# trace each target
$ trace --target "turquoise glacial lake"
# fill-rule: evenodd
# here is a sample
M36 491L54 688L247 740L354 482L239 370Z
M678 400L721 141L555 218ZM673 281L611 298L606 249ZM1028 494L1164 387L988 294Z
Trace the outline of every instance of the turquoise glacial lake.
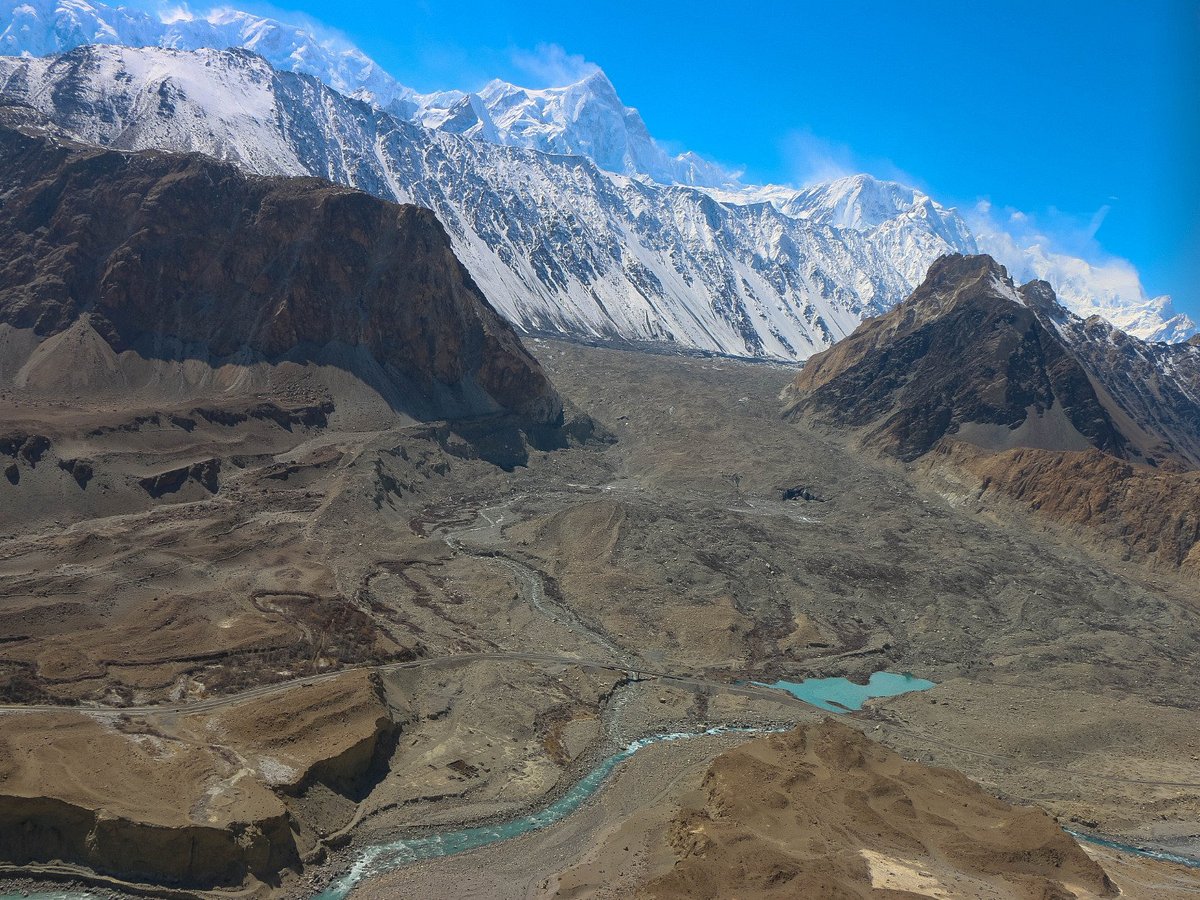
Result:
M800 682L778 681L772 683L754 682L756 686L768 687L785 691L803 701L821 709L838 714L853 710L859 710L868 699L895 696L917 691L923 691L936 687L934 682L909 675L879 671L872 674L866 685L859 685L843 677L812 679L806 679Z

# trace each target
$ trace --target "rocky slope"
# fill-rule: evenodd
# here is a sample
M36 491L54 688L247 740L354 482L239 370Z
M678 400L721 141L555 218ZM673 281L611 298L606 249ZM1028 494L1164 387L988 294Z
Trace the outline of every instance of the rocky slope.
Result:
M1192 471L1200 464L1200 349L1193 344L1148 344L1124 334L1097 318L1081 320L1060 306L1046 282L1032 282L1017 290L1004 269L988 256L952 256L935 262L921 286L892 312L866 322L848 339L810 360L785 392L787 416L809 416L856 429L863 441L907 462L935 451L981 478L975 499L996 491L1059 521L1086 526L1142 555L1176 566L1192 564L1200 532Z
M136 716L90 716L72 711L28 713L10 720L0 741L0 861L22 867L66 863L134 882L202 889L279 885L281 874L298 869L314 848L320 821L306 798L319 794L352 798L392 751L394 726L378 683L362 671L313 685L304 695L265 697L210 717L198 714L176 716L168 725Z
M1066 344L1109 397L1117 420L1139 443L1158 448L1158 458L1176 457L1189 466L1200 466L1200 346L1200 339L1174 344L1145 342L1124 332L1097 315L1082 319L1061 306L1047 282L1034 282L1021 289L1021 295L1044 323L1052 326L1060 340Z
M952 494L962 491L963 501L991 511L1008 506L1036 512L1084 539L1098 537L1107 547L1118 549L1123 559L1148 560L1166 570L1178 570L1190 579L1200 577L1200 471L1172 472L1127 462L1096 450L1058 452L1024 447L988 454L961 442L951 441L937 447L924 463L936 482Z
M847 727L829 720L782 735L762 737L716 758L704 779L704 805L682 810L673 821L669 838L677 857L672 871L649 882L641 893L648 898L788 897L871 898L928 897L1051 898L1116 896L1118 892L1101 868L1040 809L1015 807L996 799L958 773L909 762Z
M562 424L562 402L544 375L455 258L443 230L430 211L384 202L369 195L315 180L258 178L203 156L147 152L130 154L79 146L28 127L0 130L0 227L9 238L0 250L0 327L6 327L3 372L22 391L84 390L93 396L170 395L176 400L213 393L248 393L277 377L281 366L300 374L322 371L344 372L396 412L427 420L509 415L531 429Z

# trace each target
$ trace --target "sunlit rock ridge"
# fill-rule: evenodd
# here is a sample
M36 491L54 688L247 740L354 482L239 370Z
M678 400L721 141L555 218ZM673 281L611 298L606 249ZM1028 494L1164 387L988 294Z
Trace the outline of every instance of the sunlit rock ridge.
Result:
M1131 268L1112 270L1038 246L1023 247L999 229L973 231L958 213L913 188L860 175L802 189L743 185L735 175L692 154L671 155L654 140L637 111L623 105L611 83L598 69L570 86L532 90L494 80L478 92L419 93L399 83L356 48L320 37L316 31L229 9L158 16L76 0L0 2L0 52L16 58L0 62L1 100L29 105L85 140L118 148L200 150L263 174L311 174L433 209L448 227L457 252L491 301L521 329L603 339L659 343L742 356L804 359L850 333L863 318L888 310L918 285L931 262L946 253L990 252L1022 277L1047 279L1064 303L1082 316L1097 314L1143 340L1181 341L1196 332L1193 322L1172 310L1169 297L1149 298ZM243 47L247 54L181 49ZM116 45L51 57L87 44Z

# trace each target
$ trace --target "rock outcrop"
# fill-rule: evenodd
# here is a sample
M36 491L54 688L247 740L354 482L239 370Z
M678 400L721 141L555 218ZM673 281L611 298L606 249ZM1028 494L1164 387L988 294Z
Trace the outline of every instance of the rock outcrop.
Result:
M1064 449L1092 446L1124 457L1127 443L1098 398L1083 367L1020 299L1002 267L987 256L956 256L939 259L918 289L892 312L865 322L851 337L809 361L793 382L788 413L810 412L867 431L867 441L906 461L922 456L943 436L964 431L995 444L1005 441L1017 430L1038 431L1035 440Z
M282 870L300 866L288 820L283 814L266 817L251 823L230 823L222 827L197 824L170 826L141 822L49 798L0 795L0 858L10 865L20 866L57 861L83 865L98 873L118 876L125 881L198 888L239 887L252 878L265 883L276 883Z
M240 886L251 879L276 884L282 870L299 867L299 856L285 804L259 784L234 782L237 768L199 742L185 741L130 723L106 723L76 712L22 714L7 722L0 743L0 860L11 866L32 866L57 862L78 865L128 881L201 888Z
M39 865L66 863L131 882L200 890L278 884L286 871L297 871L317 846L317 831L330 828L302 799L314 785L344 798L348 809L386 768L399 726L393 722L377 681L363 670L318 683L303 692L290 692L237 705L211 719L199 713L183 716L166 728L135 717L101 719L71 711L28 713L13 717L0 736L0 862L36 871Z

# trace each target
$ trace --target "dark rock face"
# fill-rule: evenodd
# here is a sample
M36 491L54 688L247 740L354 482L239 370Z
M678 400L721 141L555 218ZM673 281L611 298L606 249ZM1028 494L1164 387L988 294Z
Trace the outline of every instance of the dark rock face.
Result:
M327 402L320 404L292 409L285 409L274 403L265 402L256 404L245 410L235 410L198 407L192 411L195 415L211 423L234 426L252 419L271 421L287 431L292 431L294 427L307 428L324 428L328 423L328 415L333 412L333 404ZM183 419L172 422L190 431L194 426L194 420Z
M780 499L783 501L800 500L808 502L828 502L828 498L816 493L805 486L794 486L787 488L783 488L779 490Z
M220 488L219 477L221 463L219 459L213 458L144 478L140 479L140 484L152 498L157 499L167 494L176 493L189 482L195 482L201 485L210 493L216 494Z
M82 459L72 459L70 460L60 460L57 466L72 476L81 489L86 489L88 483L95 476L94 468L90 462Z
M112 816L50 798L31 798L0 795L0 857L19 866L63 860L84 864L101 873L114 874L120 878L196 888L233 887L242 885L250 874L267 883L278 883L278 873L285 869L299 869L300 863L288 820L282 815L242 825L238 830L197 825L163 827Z
M1030 416L1063 418L1062 427L1078 433L1092 446L1118 456L1125 456L1126 442L1094 390L1084 367L1028 306L1021 302L1004 269L987 256L948 256L933 265L921 286L891 313L864 322L851 337L810 360L792 384L788 414L813 413L843 425L867 429L870 440L901 459L912 460L925 454L938 440L971 424L1017 430Z
M255 178L201 155L151 152L119 153L64 142L34 129L0 128L0 296L0 322L50 338L84 321L118 354L130 351L145 359L200 360L211 365L321 359L352 371L400 410L420 418L439 419L504 414L534 426L561 425L562 401L509 326L498 317L453 254L443 229L429 210L395 204L315 179Z
M8 456L23 461L31 467L36 467L37 463L51 446L50 440L46 436L17 433L0 437L0 454Z

